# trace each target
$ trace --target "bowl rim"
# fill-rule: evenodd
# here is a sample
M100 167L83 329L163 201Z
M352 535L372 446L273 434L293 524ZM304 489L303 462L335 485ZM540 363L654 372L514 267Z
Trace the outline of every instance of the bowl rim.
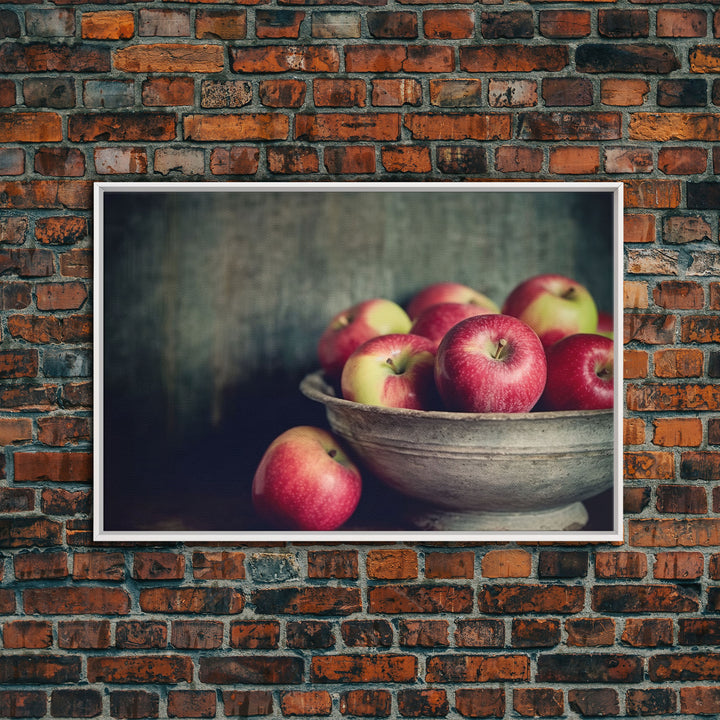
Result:
M308 398L328 406L353 410L357 412L386 415L390 417L445 420L456 420L466 422L477 420L498 420L511 421L574 418L588 418L614 414L614 408L589 410L538 411L515 413L479 413L436 410L419 410L372 405L355 402L331 394L333 388L325 381L323 370L317 370L306 375L300 383L300 390Z

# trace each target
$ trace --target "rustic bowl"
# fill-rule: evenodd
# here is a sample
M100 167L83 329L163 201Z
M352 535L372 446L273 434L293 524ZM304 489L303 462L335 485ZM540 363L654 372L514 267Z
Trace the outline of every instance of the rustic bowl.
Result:
M419 411L371 406L340 399L319 371L306 376L299 387L306 397L324 404L330 429L350 447L360 463L382 482L419 503L411 513L414 527L423 530L479 531L545 531L582 529L589 517L582 502L614 486L614 415L612 410L482 414L436 411Z

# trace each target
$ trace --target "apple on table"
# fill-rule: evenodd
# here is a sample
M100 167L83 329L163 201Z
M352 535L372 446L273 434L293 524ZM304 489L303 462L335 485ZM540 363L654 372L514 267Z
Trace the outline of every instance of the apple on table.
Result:
M424 410L437 406L434 378L435 348L432 341L421 335L409 334L391 334L372 338L354 351L345 364L341 378L342 398L369 405Z
M337 382L340 378L344 364L353 351L363 343L376 336L394 333L408 333L411 326L411 321L404 309L393 301L382 298L374 298L357 303L336 314L325 328L318 342L317 351L320 364L329 382Z
M547 381L539 406L544 410L576 410L609 409L614 405L614 343L610 338L594 333L580 333L566 337L556 343L547 350Z
M536 333L519 319L504 314L486 314L469 318L454 326L441 341L436 357L435 374L437 389L448 410L467 412L506 413L530 411L542 394L546 379L547 367L544 349Z
M493 314L498 312L492 307L485 307L479 304L470 303L442 302L425 308L413 322L409 332L426 337L433 341L436 350L444 336L454 325L469 317L485 314Z
M297 426L286 431L273 440L266 450L255 472L252 487L252 503L257 513L274 526L284 529L309 531L337 529L349 519L357 507L362 491L361 473L334 436L324 429L311 426Z
M500 308L495 302L484 294L464 284L448 281L444 281L428 285L414 295L407 305L407 313L413 321L427 308L434 304L449 302L472 304L498 312Z
M535 331L546 348L568 335L579 333L592 333L596 331L598 323L598 311L593 298L588 290L579 282L559 274L542 274L528 278L515 287L507 297L502 307L502 313L518 318L527 324Z

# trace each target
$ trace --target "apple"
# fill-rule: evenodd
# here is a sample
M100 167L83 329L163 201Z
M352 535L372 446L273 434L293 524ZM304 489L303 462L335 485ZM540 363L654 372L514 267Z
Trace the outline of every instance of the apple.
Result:
M614 395L614 343L610 338L594 333L581 333L566 337L547 349L547 377L546 386L540 401L540 407L544 410L575 410L608 409L613 407Z
M334 382L340 379L342 369L347 359L356 348L366 341L376 336L394 333L406 333L410 331L411 321L404 309L394 302L383 298L376 298L360 302L340 312L334 316L320 337L317 348L320 363L328 381Z
M428 338L413 334L390 334L370 339L354 351L345 364L341 378L342 398L369 405L424 410L434 408L437 399L434 380L435 346Z
M447 409L464 412L526 412L531 410L541 395L546 381L546 361L544 349L537 335L527 324L516 318L501 314L485 314L466 319L451 328L440 343L436 356L435 375L437 389Z
M542 274L527 279L514 288L503 303L502 312L520 319L531 327L538 335L546 348L567 335L579 333L591 333L596 331L598 320L598 312L594 301L588 290L578 282L559 274Z
M614 319L612 314L604 311L598 311L598 323L596 332L613 340L614 334Z
M427 308L438 303L451 302L473 304L499 312L499 308L497 304L485 295L468 286L454 282L438 282L425 287L412 297L407 306L407 312L411 319L415 319Z
M324 429L310 426L297 426L286 431L273 440L266 450L256 470L252 485L252 502L259 515L277 527L295 530L334 530L347 521L357 506L361 495L362 483L360 472L348 457L334 436Z
M449 329L462 320L474 316L483 314L496 313L495 309L471 303L444 302L432 305L424 309L414 321L410 329L411 333L426 337L433 341L436 349L442 339Z

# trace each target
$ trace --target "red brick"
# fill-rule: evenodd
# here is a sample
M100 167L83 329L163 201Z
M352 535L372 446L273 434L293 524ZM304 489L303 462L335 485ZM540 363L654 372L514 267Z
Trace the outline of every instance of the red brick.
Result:
M7 209L24 209L28 208L45 209L89 209L92 205L92 182L83 180L33 180L29 181L14 181L0 182L0 207Z
M480 655L447 654L436 656L429 656L426 662L426 682L436 683L498 682L503 681L528 680L530 676L530 661L528 656L519 654L501 655Z
M576 107L593 105L593 90L591 81L586 78L545 78L542 85L542 96L547 107L560 106L569 106Z
M406 11L369 11L366 16L369 34L374 38L393 39L413 39L418 37L418 25L417 16L414 12Z
M396 78L374 78L372 81L372 105L386 107L400 107L406 104L415 106L421 104L422 94L422 88L419 80L407 78L406 79Z
M59 551L43 552L35 552L31 551L14 556L14 574L16 579L20 581L29 580L66 578L68 573L67 553Z
M651 518L631 520L628 523L628 541L631 545L646 547L675 547L712 546L720 544L720 522L715 518L700 518L660 519Z
M624 317L624 343L635 341L650 344L673 344L675 333L675 316L658 313L626 313Z
M81 658L77 656L63 655L33 654L13 654L0 655L0 682L17 685L21 683L41 684L54 683L76 683L80 681L81 665Z
M626 445L641 445L645 443L645 421L641 418L625 418L623 424L623 443Z
M542 149L523 146L503 146L496 149L495 164L497 171L505 173L520 172L537 173L542 169L543 159L543 153Z
M289 119L286 115L271 113L249 113L240 115L207 115L191 114L184 117L183 124L183 132L186 140L205 141L226 141L280 140L288 138L289 124Z
M430 73L441 72L451 72L454 68L454 59L452 48L441 46L393 45L359 45L355 46L347 46L345 50L345 63L347 72L360 73L383 73L414 72Z
M230 48L229 53L231 71L241 73L274 73L289 72L336 73L340 67L340 56L337 47L325 45L313 46L296 46L275 45L263 46L256 45L251 47L244 47Z
M515 712L524 717L556 717L563 716L564 710L563 690L548 688L515 688L513 692L513 708Z
M647 80L637 79L603 78L601 81L601 102L606 105L624 107L641 106L644 102L650 90L650 85Z
M399 645L407 647L428 647L449 646L448 631L448 620L423 620L401 619L399 623Z
M391 173L425 173L430 172L432 165L431 157L429 148L423 146L395 145L383 147L381 151L381 161L384 168Z
M223 614L234 614L240 612L244 605L243 595L230 587L160 587L141 590L139 600L141 609L146 612Z
M183 555L170 552L134 552L133 577L140 580L178 580L183 579L185 570L185 559Z
M321 621L303 620L304 621L289 621L286 625L286 643L288 648L305 649L326 649L334 647L336 643L335 633L330 623L325 621Z
M467 139L480 140L509 139L511 132L511 119L508 115L471 113L471 114L410 113L409 113L405 117L404 124L415 139L424 140L463 140Z
M701 553L697 552L661 552L656 554L653 574L656 579L677 580L683 580L696 579L702 576L704 565L704 559Z
M455 697L456 709L463 717L480 718L492 717L499 718L505 717L505 690L501 688L466 688L456 690Z
M542 35L549 38L578 38L590 36L591 31L591 12L584 10L540 10L539 15L539 30Z
M295 140L319 141L329 140L344 141L387 141L400 139L400 119L397 113L323 113L321 114L298 114L295 119Z
M538 657L538 665L536 680L540 682L581 683L638 683L642 680L643 670L643 659L634 655L619 653L565 653L545 654Z
M73 565L73 579L78 580L125 580L125 566L123 554L118 552L84 552L74 554Z
M8 690L0 690L0 716L5 717L41 717L45 715L47 711L47 700L45 691L36 691L13 689Z
M87 658L87 674L89 683L114 683L173 684L192 681L193 677L193 664L191 658L177 655L118 655L114 656L92 656Z
M88 222L85 217L75 216L50 216L37 219L35 226L35 237L40 243L47 244L73 244L81 241L88 236Z
M200 649L204 650L220 648L223 642L223 623L214 621L173 621L171 627L171 643L173 647L181 649Z
M455 39L472 38L475 25L473 12L469 10L446 10L424 10L422 14L423 22L423 29L425 37L432 39Z
M23 175L25 169L25 151L20 148L5 148L0 150L0 175L13 176Z
M703 433L702 421L698 418L658 418L653 421L654 430L652 444L666 447L681 446L698 446L702 443Z
M25 350L14 350L0 351L0 379L7 379L29 377L36 377L38 373L38 352L34 349L29 349Z
M62 126L61 118L57 113L49 112L15 112L13 113L0 113L0 142L8 143L23 142L33 143L46 142L56 142L62 140Z
M35 491L29 488L0 488L0 512L4 514L15 513L21 513L34 510L35 504Z
M146 106L189 106L194 104L194 79L187 77L181 77L161 76L148 78L142 82L142 103Z
M266 649L277 648L280 635L280 625L277 621L267 622L245 621L232 623L230 627L230 645L234 647L250 649Z
M695 687L681 687L679 691L680 697L680 712L689 715L715 715L720 714L720 687L714 686L699 686Z
M64 283L58 283L38 284L36 287L37 308L42 311L67 310L76 310L80 309L87 298L87 290L85 284L78 282L68 282Z
M625 626L621 638L622 642L633 647L668 647L673 645L673 638L674 632L672 619L666 618L630 618L625 621Z
M360 79L315 78L313 82L313 96L316 107L364 107L366 94L365 81Z
M651 688L649 689L631 689L627 691L626 698L626 707L629 714L634 716L641 715L660 715L674 713L677 704L676 695L676 690L669 688Z
M287 716L328 715L332 712L332 697L329 692L322 690L298 691L287 691L282 693L280 697L280 704L283 715Z
M565 627L567 634L567 644L570 646L582 647L605 646L610 646L614 645L615 637L615 621L611 618L576 618L565 621Z
M404 689L398 691L397 697L399 712L404 717L445 717L450 709L446 691L442 689L429 688L427 689Z
M537 70L554 72L559 71L566 67L569 61L568 48L561 45L524 45L512 43L500 45L486 45L460 48L460 69L469 72L529 72Z
M5 648L12 649L24 648L29 649L33 649L48 648L52 646L53 640L52 626L50 622L46 621L26 620L16 620L7 622L3 625L3 644Z
M504 625L502 621L494 619L460 619L456 621L455 642L458 647L503 647L505 638Z
M275 146L267 149L267 160L269 172L280 174L292 174L315 173L319 171L319 159L317 150L313 148L291 145L286 146Z
M115 641L116 647L128 649L153 648L163 648L167 646L167 627L164 622L154 621L134 621L121 621L116 624Z
M456 613L469 612L472 606L472 592L471 587L435 585L430 586L416 585L388 585L368 588L368 608L370 613L398 613L449 612Z
M662 8L658 10L656 19L657 25L657 37L704 37L707 32L707 13L703 10L687 10Z
M28 218L25 216L12 216L10 217L4 217L0 218L0 242L5 244L20 245L24 243L27 234L28 226Z
M90 142L98 140L113 142L145 140L152 141L174 140L176 136L176 118L174 114L157 112L137 112L133 113L104 113L88 114L80 113L70 116L68 120L68 139L73 142Z
M372 655L353 654L349 655L324 655L311 657L310 678L312 683L353 683L357 682L370 683L377 683L398 682L403 683L414 682L417 678L417 658L413 656L389 653Z
M703 308L705 300L703 287L699 283L692 281L662 281L653 286L653 298L655 303L660 307L670 309L690 310Z
M103 175L126 174L146 174L148 166L147 153L144 148L136 147L96 147L93 154L96 173Z
M265 107L285 107L298 108L303 104L306 94L306 83L300 80L290 79L273 79L271 80L261 80L258 86L258 93L260 101Z
M474 576L474 567L475 555L473 551L456 551L452 552L429 552L425 553L425 560L424 573L426 578L431 579L446 579L457 578L472 579Z
M488 102L491 107L528 107L537 105L538 99L537 82L533 80L522 79L516 80L502 80L493 78L488 81Z
M199 678L201 682L213 684L275 684L284 685L301 683L303 675L303 661L300 657L278 655L249 657L242 655L226 656L218 655L200 656L199 663Z
M168 693L168 717L193 718L214 718L216 713L216 695L214 691L200 690L170 690Z
M720 453L713 451L686 451L681 453L681 459L680 476L685 479L694 480L716 480L720 479Z
M113 51L113 60L115 68L124 72L145 73L182 72L213 73L224 71L224 60L223 49L220 45L179 43L164 43L160 44L127 45Z
M708 155L706 148L694 147L661 147L658 154L658 169L665 174L674 175L678 174L683 175L704 173L707 169Z
M520 126L518 133L518 138L526 140L561 141L565 140L576 141L586 141L620 139L622 135L620 114L613 112L569 111L554 111L552 112L529 112L523 113L519 116Z
M654 613L687 612L696 612L700 609L697 593L682 586L662 585L605 585L592 588L592 608L597 612Z
M483 555L481 569L483 577L495 578L508 577L528 577L531 571L532 557L527 551L519 549L511 549L507 550L492 550Z
M352 146L348 147L329 147L325 149L324 156L324 164L330 174L362 174L373 173L375 170L375 149L371 146Z
M80 491L74 492L66 490L62 488L45 488L41 494L41 508L44 513L50 515L66 515L89 514L91 509L91 499L89 491Z
M658 350L653 355L653 359L656 377L669 378L698 377L702 375L703 371L704 358L702 352L698 349L681 349Z
M224 709L227 716L239 715L243 716L270 715L273 710L273 697L271 691L259 690L240 690L236 691L223 691L222 694Z
M101 40L120 40L132 38L135 30L134 16L131 11L123 10L105 10L107 11L83 12L81 20L81 36L86 39Z
M519 648L543 648L552 647L560 643L561 635L561 629L559 621L555 619L541 618L543 619L513 619L512 623L511 638L512 647Z
M343 692L340 698L340 711L344 714L353 716L382 717L388 717L390 714L391 702L391 694L386 690L352 690Z
M673 454L669 452L653 451L626 451L624 454L624 470L626 478L635 479L672 479L674 476L674 458Z
M20 482L90 482L92 478L92 456L89 452L16 452L14 456L15 468L15 481Z
M245 559L245 553L236 551L197 551L192 554L193 577L198 580L235 579L245 579L244 563Z
M25 612L29 614L41 614L45 615L60 614L86 614L109 615L128 614L130 607L130 597L123 588L67 586L69 587L25 589L23 593Z
M595 573L597 577L605 579L623 578L642 579L647 573L647 559L644 553L629 551L604 551L596 553L595 560Z
M605 170L609 173L644 173L651 172L653 168L653 155L651 150L643 148L613 147L615 148L606 148L603 152Z
M549 165L550 173L561 174L594 174L598 172L600 164L599 147L575 147L571 148L559 147L550 148Z
M417 554L414 550L406 549L396 550L370 550L367 557L367 569L368 577L375 579L401 579L416 578L418 574Z
M579 586L570 586L535 584L505 584L493 586L483 586L479 588L478 597L478 605L481 612L488 613L515 614L520 613L573 613L581 611L584 601L584 589Z
M649 679L654 682L670 682L678 680L689 681L717 681L720 677L720 656L716 653L678 653L674 654L663 654L650 657L648 661Z
M210 170L213 175L251 175L257 172L259 165L259 149L255 147L245 147L240 146L229 148L216 148L211 152L210 161Z
M652 140L656 142L662 142L676 140L706 140L719 137L720 129L720 119L715 115L701 113L671 112L652 113L638 112L630 115L630 119L628 131L630 139L645 140Z
M0 107L13 107L16 103L16 90L14 81L10 80L0 80Z

